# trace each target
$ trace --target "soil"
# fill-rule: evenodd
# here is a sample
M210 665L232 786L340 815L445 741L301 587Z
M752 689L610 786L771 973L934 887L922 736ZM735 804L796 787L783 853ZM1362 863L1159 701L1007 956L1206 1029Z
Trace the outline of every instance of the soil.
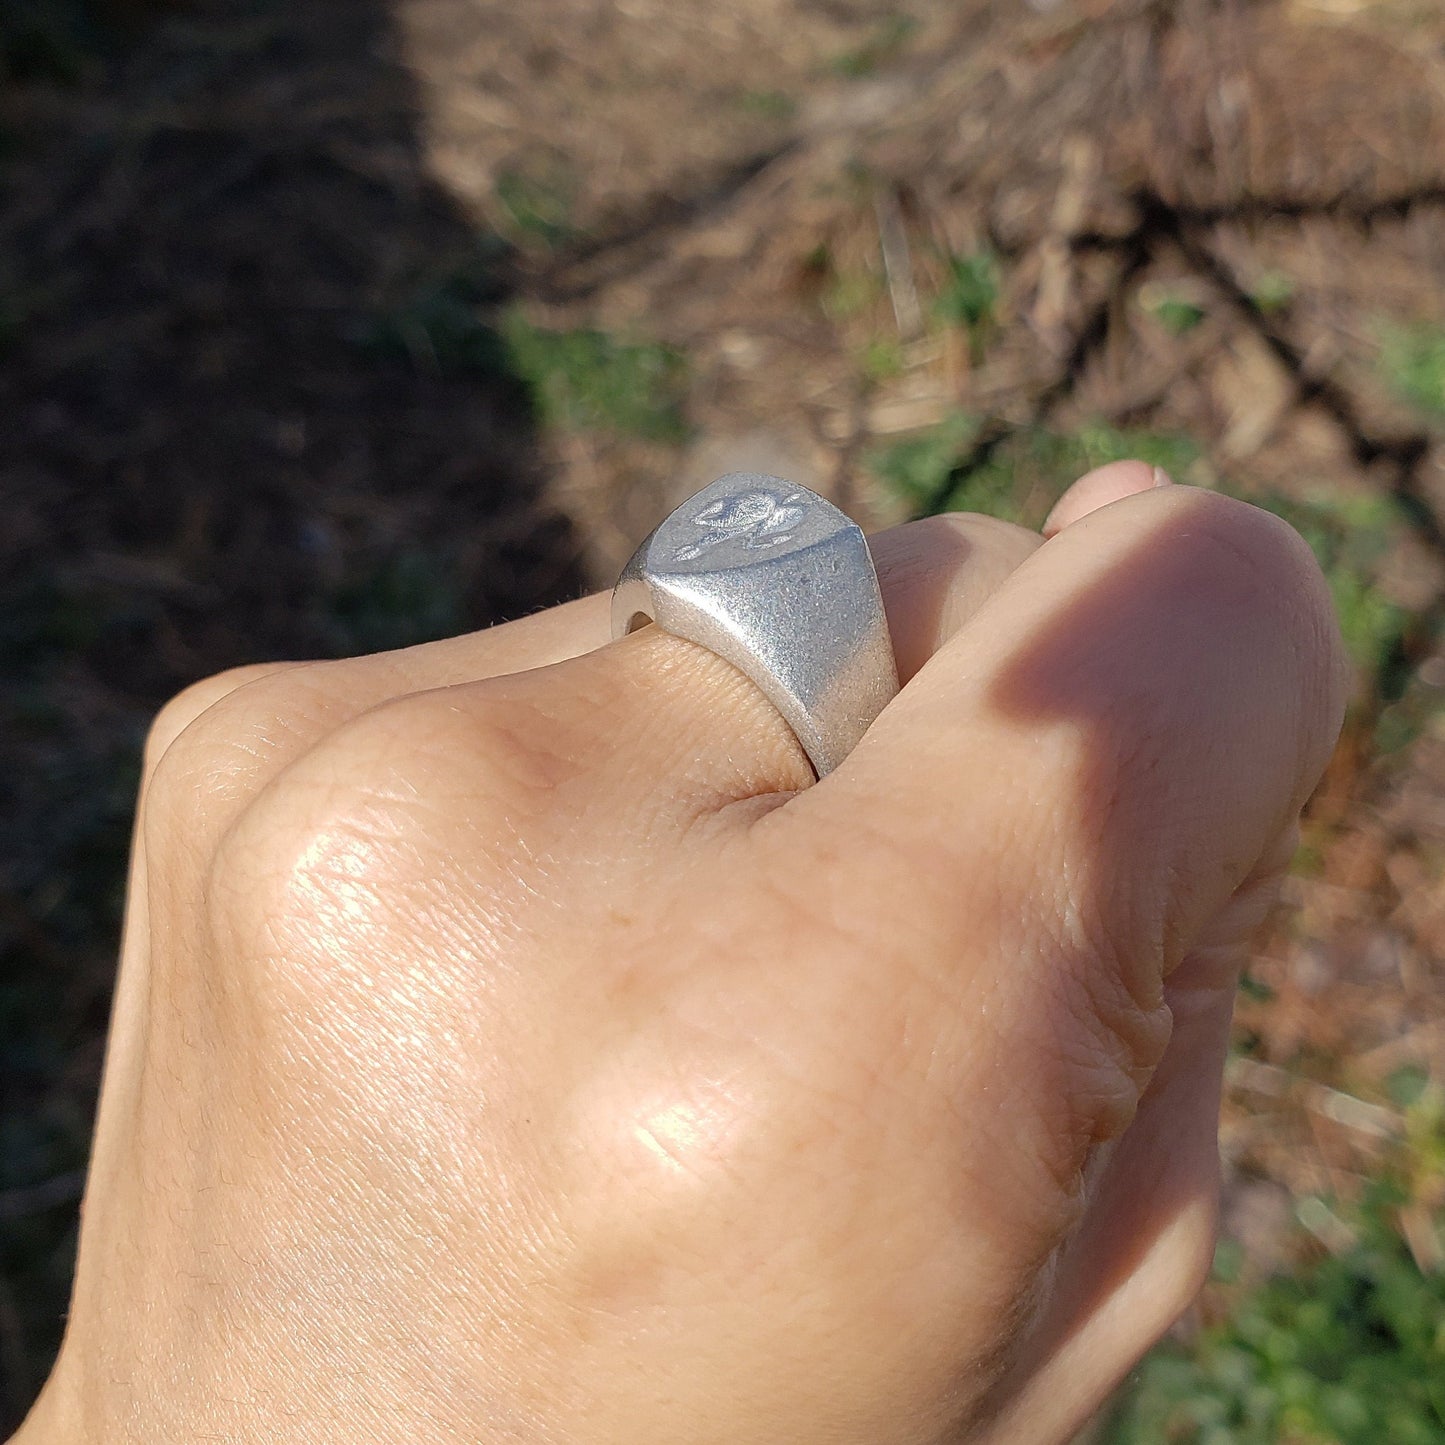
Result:
M984 418L974 461L1033 427L1063 432L1090 423L1193 438L1200 455L1186 479L1258 495L1394 498L1402 522L1373 584L1419 619L1399 666L1422 723L1411 746L1382 759L1369 744L1380 701L1366 694L1310 824L1320 859L1251 968L1265 1002L1245 1002L1226 1110L1227 1215L1264 1269L1287 1247L1273 1192L1348 1191L1388 1157L1404 1126L1385 1084L1409 1063L1445 1078L1445 736L1438 725L1445 576L1445 436L1381 379L1381 325L1445 321L1445 14L1428 0L900 0L885 14L866 0L394 0L216 0L159 8L132 0L62 72L13 75L0 95L0 761L0 947L11 1016L0 1067L11 1152L0 1175L0 1218L9 1233L0 1298L0 1418L22 1411L53 1350L108 999L135 748L155 707L196 676L262 657L329 655L510 617L607 581L635 542L683 493L730 465L784 471L829 493L873 527L907 513L868 466L874 448L961 411ZM378 345L376 325L427 286L464 274L478 315L518 305L537 323L665 342L688 357L688 444L542 427L522 380L499 366L458 374L417 348ZM983 358L928 319L948 258L989 249L1004 278ZM1198 310L1185 330L1159 324L1161 296ZM861 359L881 339L895 359L883 373Z

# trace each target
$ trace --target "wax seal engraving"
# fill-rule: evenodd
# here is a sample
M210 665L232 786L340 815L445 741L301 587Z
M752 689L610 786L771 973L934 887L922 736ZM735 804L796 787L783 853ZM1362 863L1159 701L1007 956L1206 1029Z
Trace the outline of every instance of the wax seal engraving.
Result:
M782 545L792 539L792 530L804 516L803 496L799 493L781 497L770 492L758 490L713 502L688 519L691 524L706 530L703 536L676 548L672 555L674 561L692 561L718 545L731 541L740 543L751 551Z
M898 690L897 672L876 572L862 529L823 497L791 481L761 473L729 473L682 504L642 542L620 576L612 598L612 636L622 638L648 624L710 650L750 678L794 732L820 778L838 765Z

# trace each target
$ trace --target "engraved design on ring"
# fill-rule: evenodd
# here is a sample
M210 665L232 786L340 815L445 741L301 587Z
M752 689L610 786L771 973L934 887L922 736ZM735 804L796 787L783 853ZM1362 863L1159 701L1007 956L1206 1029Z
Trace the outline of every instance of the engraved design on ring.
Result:
M877 575L862 530L834 505L806 488L772 476L742 473L720 477L672 513L639 547L614 588L612 630L618 638L648 623L709 649L743 671L775 705L798 738L820 778L841 763L899 687Z

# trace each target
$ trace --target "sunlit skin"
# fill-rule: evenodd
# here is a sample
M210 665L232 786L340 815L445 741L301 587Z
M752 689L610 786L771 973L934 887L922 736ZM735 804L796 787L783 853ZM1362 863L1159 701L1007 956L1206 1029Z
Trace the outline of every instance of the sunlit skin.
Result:
M918 522L873 539L904 688L844 765L820 783L771 706L726 662L650 627L609 644L606 598L595 597L476 635L360 660L246 669L198 684L160 714L148 748L116 1002L66 1346L19 1441L476 1445L480 1442L1064 1442L1190 1300L1211 1260L1218 1098L1233 989L1244 950L1293 851L1297 816L1332 750L1346 675L1324 583L1299 537L1265 513L1122 462L1080 480L1039 535L976 516Z

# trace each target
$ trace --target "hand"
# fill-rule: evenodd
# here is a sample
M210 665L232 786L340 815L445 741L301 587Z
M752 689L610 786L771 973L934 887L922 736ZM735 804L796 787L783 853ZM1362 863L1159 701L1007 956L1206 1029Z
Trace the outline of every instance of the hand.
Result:
M710 653L649 628L610 646L599 596L483 633L377 657L232 672L187 691L156 722L141 802L124 948L67 1343L21 1440L41 1442L790 1442L1064 1441L1193 1296L1212 1255L1218 1098L1232 996L1243 949L1291 855L1298 812L1324 765L1340 722L1345 672L1323 580L1299 537L1261 511L1118 464L1076 484L1042 539L978 516L919 522L874 539L904 688L840 769L816 786L800 747L752 685Z

